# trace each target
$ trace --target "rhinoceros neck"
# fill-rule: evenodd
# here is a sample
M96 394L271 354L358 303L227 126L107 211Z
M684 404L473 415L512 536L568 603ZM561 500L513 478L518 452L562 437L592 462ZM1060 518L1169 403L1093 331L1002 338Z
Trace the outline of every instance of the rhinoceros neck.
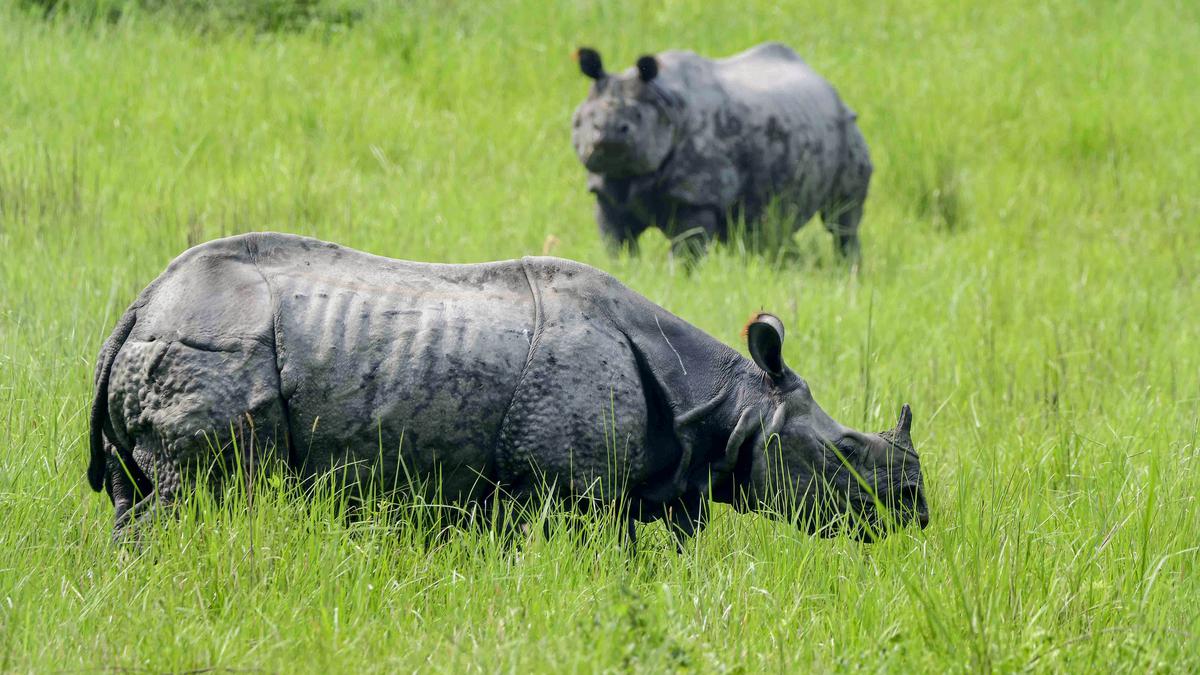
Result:
M676 402L679 411L674 420L675 433L681 447L685 449L669 483L659 488L659 493L671 499L707 498L724 503L733 503L748 489L753 453L747 452L748 446L760 438L762 429L776 416L780 403L773 394L769 380L753 362L727 347L718 373L708 373L708 381L719 384L704 392L691 387L681 389L692 398L685 400L681 396Z
M645 174L616 176L607 174L589 174L588 186L592 192L605 198L610 203L624 207L628 207L645 201L648 195L652 193L663 171L661 167L654 172Z
M637 314L635 325L627 333L643 367L651 374L662 390L677 424L715 413L730 394L738 361L741 357L732 349L691 325L656 306L653 311Z
M719 373L705 373L711 379L720 384L710 390L707 397L701 396L690 401L691 405L680 411L676 418L676 424L689 424L702 421L713 427L729 430L747 409L765 410L770 398L769 385L761 370L751 361L726 346L727 351L723 355Z

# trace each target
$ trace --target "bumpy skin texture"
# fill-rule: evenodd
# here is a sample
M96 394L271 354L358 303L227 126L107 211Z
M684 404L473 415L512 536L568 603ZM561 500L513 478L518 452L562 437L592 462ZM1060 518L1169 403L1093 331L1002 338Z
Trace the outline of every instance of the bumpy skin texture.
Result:
M171 503L201 478L218 486L231 475L245 475L268 463L282 464L306 479L337 470L353 487L369 479L385 488L422 482L433 499L479 505L498 496L525 499L549 482L565 496L624 501L639 519L669 517L685 534L699 525L704 500L709 496L747 508L777 507L788 499L803 501L819 491L813 479L819 475L836 494L852 494L847 471L829 465L834 444L853 456L861 475L877 471L880 495L913 492L912 515L923 512L919 469L906 429L900 441L846 429L819 410L801 379L784 366L774 375L644 298L601 271L563 259L536 258L472 265L439 265L392 260L297 236L261 232L208 242L183 253L133 302L97 360L90 477L94 489L106 487L117 509L117 530ZM770 474L781 471L797 484L784 496ZM881 463L870 455L899 450L907 463ZM801 482L812 495L795 493ZM851 502L869 510L859 495ZM779 353L771 342L764 353Z
M573 120L573 146L588 171L588 188L597 196L597 220L601 234L611 246L635 248L638 235L648 227L658 226L671 238L693 232L724 240L731 218L743 217L752 230L772 201L798 230L819 211L840 252L848 256L858 256L857 232L872 172L867 145L855 122L856 116L842 101L833 87L787 46L769 42L725 59L711 60L687 51L667 51L654 56L658 71L646 82L646 73L633 68L617 74L599 72L587 99L577 108Z

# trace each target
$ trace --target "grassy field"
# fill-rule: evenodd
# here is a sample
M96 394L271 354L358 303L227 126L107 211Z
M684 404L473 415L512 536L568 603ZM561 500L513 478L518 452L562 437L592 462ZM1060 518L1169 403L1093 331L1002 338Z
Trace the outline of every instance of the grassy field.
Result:
M673 1L654 3L414 0L404 3L343 2L330 11L353 20L301 21L280 32L252 17L125 12L117 22L69 11L48 19L16 2L0 3L0 671L94 670L447 671L1192 671L1200 669L1200 334L1200 5L1193 2L809 3ZM605 541L536 536L512 549L479 532L456 532L428 548L416 522L338 519L332 508L269 492L251 508L198 505L134 552L109 545L111 505L85 486L87 414L95 354L125 305L183 248L209 238L255 229L296 231L401 259L479 261L547 252L596 264L723 341L743 348L738 332L748 312L765 307L788 324L787 358L834 418L863 429L890 427L901 402L912 402L934 522L874 545L811 538L765 518L718 511L714 526L678 556L661 525L646 526L635 557ZM801 232L786 262L726 246L689 274L667 263L667 241L649 234L640 259L609 260L596 236L582 173L569 147L569 115L588 87L568 55L578 43L597 45L614 68L647 51L681 47L721 56L770 38L789 42L836 85L859 116L878 168L862 229L865 265L856 277L835 263L827 234L815 223Z

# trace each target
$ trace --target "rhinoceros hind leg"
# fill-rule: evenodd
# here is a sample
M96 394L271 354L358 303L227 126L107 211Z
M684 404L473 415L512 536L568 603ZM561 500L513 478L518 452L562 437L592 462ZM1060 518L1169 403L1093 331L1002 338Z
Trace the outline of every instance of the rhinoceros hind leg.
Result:
M139 545L145 529L159 516L168 513L177 500L184 477L171 463L162 459L162 453L147 450L136 446L132 454L138 470L145 474L148 482L155 487L145 492L139 490L130 492L139 498L130 505L127 500L115 505L117 513L114 526L113 542ZM113 481L123 480L115 473L110 475Z
M286 413L280 397L273 349L252 339L240 345L194 346L192 342L174 341L164 344L147 341L128 341L115 363L110 397L119 402L122 414L116 425L124 430L123 441L131 446L122 458L136 484L132 499L122 499L116 525L119 539L125 532L144 530L144 524L188 497L201 480L219 498L235 482L249 496L260 476L288 462Z
M856 126L847 127L846 148L847 155L832 190L830 202L821 210L823 223L833 236L839 253L852 263L858 262L860 255L858 231L863 214L863 207L868 195L873 168L865 140Z
M140 547L144 531L157 515L163 512L158 495L153 492L118 515L113 528L112 539L115 544L130 545Z
M120 520L124 513L131 509L135 503L141 499L153 489L146 478L131 461L125 461L120 457L118 449L110 443L106 442L106 465L105 488L114 506L115 519Z
M852 263L860 260L861 250L858 235L858 227L863 215L863 206L861 202L851 206L835 209L832 213L828 211L822 211L822 219L826 227L834 237L834 242L839 254Z

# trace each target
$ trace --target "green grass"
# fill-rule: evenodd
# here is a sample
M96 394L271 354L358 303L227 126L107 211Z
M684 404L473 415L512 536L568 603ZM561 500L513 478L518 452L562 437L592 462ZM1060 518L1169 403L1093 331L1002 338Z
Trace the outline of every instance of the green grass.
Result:
M1200 158L1200 5L1190 2L867 3L539 2L340 2L357 20L268 33L260 25L129 10L116 23L66 12L47 20L11 1L0 9L0 671L139 669L622 671L1198 671L1200 663ZM912 402L934 522L876 545L813 539L767 519L719 511L713 527L679 556L660 526L643 527L641 550L631 557L602 537L582 545L560 535L506 548L479 531L458 531L427 548L418 519L342 521L332 508L269 491L252 508L198 504L135 553L108 544L111 507L83 481L94 354L127 302L185 246L214 237L258 228L305 233L396 258L472 262L551 251L604 267L644 294L731 345L749 311L768 308L788 324L787 358L833 417L863 429L890 427L901 402ZM836 85L858 113L878 168L863 227L865 266L856 278L834 263L828 235L811 223L786 264L725 246L688 273L666 263L667 241L649 234L640 259L608 260L596 235L582 173L569 147L569 115L587 88L568 55L576 44L596 44L615 68L643 52L683 46L720 56L769 38L789 42Z

